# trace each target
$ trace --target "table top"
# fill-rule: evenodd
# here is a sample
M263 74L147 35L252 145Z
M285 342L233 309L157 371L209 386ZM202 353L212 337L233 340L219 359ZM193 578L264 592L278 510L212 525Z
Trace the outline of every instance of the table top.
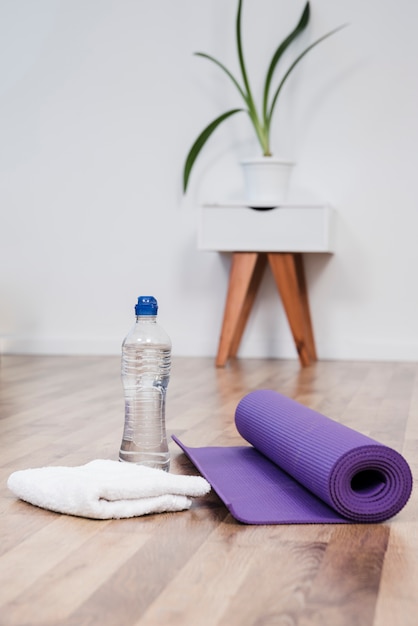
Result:
M200 207L198 231L198 246L199 250L232 251L298 252L329 253L334 252L336 219L335 210L327 205L311 204L288 204L267 210L258 210L238 204L207 204Z

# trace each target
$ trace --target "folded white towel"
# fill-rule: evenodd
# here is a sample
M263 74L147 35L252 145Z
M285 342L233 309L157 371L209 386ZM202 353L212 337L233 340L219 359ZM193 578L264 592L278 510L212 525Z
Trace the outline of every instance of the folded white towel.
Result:
M203 477L195 476L177 475L149 467L109 460L98 459L79 467L44 467L17 471L11 474L7 484L10 490L19 498L34 505L57 512L96 519L126 518L167 511L178 511L190 508L191 502L188 496L201 496L209 492L211 486Z

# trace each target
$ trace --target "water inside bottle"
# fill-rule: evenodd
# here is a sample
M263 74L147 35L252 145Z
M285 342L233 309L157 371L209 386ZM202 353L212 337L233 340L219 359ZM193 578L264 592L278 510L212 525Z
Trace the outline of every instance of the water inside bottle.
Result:
M169 380L171 361L171 350L164 347L159 348L154 346L150 347L134 345L124 345L122 360L122 375L125 397L125 424L122 442L119 455L120 461L127 461L167 470L169 466L169 455L165 424L165 410L166 392Z

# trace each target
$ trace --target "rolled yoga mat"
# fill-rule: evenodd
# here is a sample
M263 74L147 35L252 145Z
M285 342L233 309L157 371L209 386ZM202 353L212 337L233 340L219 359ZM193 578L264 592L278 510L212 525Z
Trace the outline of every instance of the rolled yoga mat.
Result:
M412 491L412 475L406 460L396 451L272 390L259 390L250 393L241 400L236 409L235 421L238 431L251 446L189 448L177 438L172 437L211 485L236 519L248 524L381 522L392 517L404 507Z

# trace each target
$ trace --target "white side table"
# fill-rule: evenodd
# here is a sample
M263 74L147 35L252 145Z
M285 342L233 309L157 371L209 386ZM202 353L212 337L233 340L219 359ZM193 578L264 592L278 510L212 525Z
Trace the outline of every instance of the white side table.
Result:
M265 211L257 211L241 205L223 205L213 204L201 206L198 236L198 248L202 250L228 251L233 253L223 321L216 360L217 367L223 367L229 359L236 356L267 262L270 266L286 313L301 365L306 366L317 360L314 336L311 320L302 253L332 253L334 241L334 210L324 205L286 205Z

